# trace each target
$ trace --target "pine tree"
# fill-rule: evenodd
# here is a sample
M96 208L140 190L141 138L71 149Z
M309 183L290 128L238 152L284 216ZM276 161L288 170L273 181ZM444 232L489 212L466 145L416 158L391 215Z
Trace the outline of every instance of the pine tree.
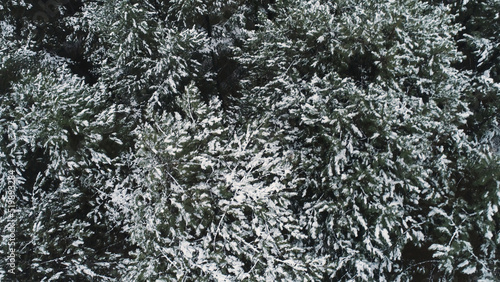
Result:
M487 220L479 220L471 215L485 216L485 205L497 206L496 194L498 183L486 173L481 192L469 186L478 179L473 171L485 169L485 163L496 168L498 161L464 133L465 124L471 113L465 101L468 93L474 86L466 73L455 69L453 65L461 59L453 39L458 30L445 6L432 6L416 1L403 1L387 3L348 1L328 5L317 1L283 1L275 4L276 18L269 20L262 15L262 24L257 31L247 33L246 45L241 50L240 62L247 67L249 78L243 80L242 112L256 120L261 116L273 116L270 132L286 131L292 147L301 153L295 153L295 175L300 175L297 215L310 234L303 244L314 256L329 255L322 274L330 279L406 279L430 276L435 265L441 271L436 274L450 279L464 276L491 278L497 260L491 257L496 253L493 236L478 244L477 221L485 233L495 225L492 213ZM468 199L472 196L489 200L472 204Z
M18 229L19 274L17 278L21 280L37 280L43 277L69 279L91 276L99 277L103 272L95 273L94 263L98 264L109 256L105 254L108 244L100 232L105 232L109 223L103 218L106 210L98 207L105 204L107 197L104 192L96 197L96 193L102 191L105 179L110 179L111 169L113 162L102 149L94 147L95 143L102 144L110 141L103 139L98 123L104 126L109 126L110 116L106 116L108 124L88 109L102 109L102 93L88 88L81 78L68 74L68 69L62 61L48 55L40 59L41 53L27 53L23 60L29 60L36 71L20 71L22 76L19 81L11 84L11 90L2 101L2 125L3 129L2 148L3 153L2 162L3 172L15 171L18 178ZM95 122L88 122L92 118L96 118ZM95 236L101 239L95 241Z
M471 106L474 115L469 118L468 126L469 134L477 137L490 146L492 150L498 154L499 150L499 146L498 142L500 133L498 112L499 112L500 74L499 65L500 44L499 37L500 17L498 13L500 6L500 1L469 1L460 6L456 4L455 9L457 14L456 21L461 23L464 27L460 35L458 42L460 49L466 56L461 66L471 71L471 75L473 79L473 88L470 95L467 99Z
M128 152L124 148L127 143L120 140L128 134L119 129L128 122L119 118L127 115L127 109L109 103L109 96L102 84L89 85L86 80L73 72L73 61L53 53L51 49L41 50L45 43L39 41L38 34L26 34L10 25L11 19L2 12L5 20L1 23L6 29L2 31L2 82L1 119L2 132L0 165L4 182L10 170L16 174L17 184L17 250L16 276L11 278L23 281L50 279L77 280L88 280L92 279L111 280L117 273L110 272L109 268L118 269L118 258L127 255L127 245L119 245L124 238L119 221L108 215L114 212L109 195L114 187L122 182L126 172ZM2 217L2 228L6 218Z
M208 104L204 103L198 91L192 84L177 101L181 111L155 118L156 122L139 130L138 168L144 180L141 189L132 194L130 201L137 207L131 211L130 231L133 242L140 247L136 255L134 270L126 274L127 279L137 280L154 279L178 280L183 279L229 280L250 278L258 280L312 278L314 274L305 273L305 263L300 258L301 250L292 245L293 239L300 233L290 209L290 197L295 194L282 182L290 179L289 164L280 152L280 143L266 132L262 132L258 124L250 124L244 128L235 127L234 120L223 113L220 102L215 98ZM290 253L282 253L282 249L291 249Z

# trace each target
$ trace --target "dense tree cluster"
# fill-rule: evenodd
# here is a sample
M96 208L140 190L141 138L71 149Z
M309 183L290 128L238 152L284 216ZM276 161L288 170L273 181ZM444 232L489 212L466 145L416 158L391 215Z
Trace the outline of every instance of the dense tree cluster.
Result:
M500 33L500 0L442 1L406 0L379 1L341 0L331 1L309 0L241 1L198 0L28 1L7 0L0 4L0 177L2 238L0 280L27 281L419 281L431 280L494 281L500 277ZM13 219L5 207L12 175L16 176L15 275L4 262L9 254L7 226Z

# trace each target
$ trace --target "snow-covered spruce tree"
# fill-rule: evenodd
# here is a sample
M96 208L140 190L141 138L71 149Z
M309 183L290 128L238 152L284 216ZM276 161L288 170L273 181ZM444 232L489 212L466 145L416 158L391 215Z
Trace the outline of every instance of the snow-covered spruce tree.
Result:
M114 102L131 108L141 116L140 109L145 110L146 105L155 103L157 108L166 107L172 99L182 78L195 73L188 69L190 57L181 56L185 47L191 50L192 46L188 46L197 38L196 31L187 30L180 34L166 27L164 22L147 2L141 3L124 0L115 2L103 3L89 2L82 8L82 12L77 13L66 21L75 30L69 37L71 42L79 42L82 46L84 55L94 67L94 71L110 93Z
M17 249L18 258L16 280L25 281L48 279L83 280L94 278L104 280L113 276L108 267L116 268L117 259L124 251L124 245L117 245L117 240L122 240L118 224L108 217L109 192L116 184L113 180L120 177L120 167L124 165L118 156L117 149L122 143L111 129L115 126L119 109L105 107L105 94L99 88L89 87L82 79L70 74L67 64L63 60L41 52L37 53L22 49L7 56L11 71L19 73L20 79L12 82L10 88L1 101L2 149L2 178L9 171L14 171L18 177L17 188ZM13 67L29 64L30 69L17 69Z
M468 103L472 112L464 128L466 133L474 139L482 142L493 155L499 155L500 137L499 116L500 94L499 58L500 46L499 32L500 20L499 13L500 1L461 1L451 3L452 12L456 14L454 21L460 24L462 28L456 37L459 50L464 53L464 59L456 64L457 68L468 70L471 82L470 87L463 99ZM496 196L494 187L490 192L483 193L484 201L473 200L480 195L476 191L482 191L487 187L493 187L497 186L498 175L494 171L498 169L498 160L486 153L473 161L465 160L463 162L474 177L465 177L460 185L468 189L462 189L461 193L466 201L466 209L469 214L476 214L471 210L478 210L479 219L473 227L474 231L469 233L471 246L463 247L468 249L473 248L476 253L480 250L481 254L476 265L471 265L466 259L461 263L471 271L482 269L497 270L489 274L499 278L498 243L500 239L491 235L498 226L499 219L492 216L498 208L498 193ZM460 215L468 218L468 215Z
M2 125L6 132L14 131L8 122L22 125L20 136L3 135L4 166L8 168L14 149L19 151L19 177L23 192L39 191L24 200L34 203L22 229L27 231L19 239L23 246L37 245L34 253L25 248L19 270L31 270L19 278L28 280L55 279L106 279L127 271L120 271L119 257L128 253L128 241L124 241L119 224L126 213L126 196L141 180L128 167L134 155L130 150L136 142L128 135L138 124L151 123L146 113L172 111L174 99L191 79L204 88L203 96L206 101L210 96L229 88L227 80L232 74L231 68L222 76L216 74L226 67L223 52L231 40L222 39L208 44L207 38L216 34L221 38L229 38L226 22L239 7L236 3L211 2L199 11L194 4L185 10L186 3L170 3L164 7L156 1L119 1L102 3L83 1L73 8L67 1L51 1L34 5L9 0L2 8L2 79L2 89L9 93L2 102L6 106L2 113ZM191 21L206 13L213 18L207 21ZM117 272L101 271L111 266ZM176 13L180 6L186 15ZM168 22L163 17L166 13L170 16ZM16 53L18 46L26 47ZM67 202L57 203L63 197ZM219 17L219 11L224 11L224 15ZM72 74L84 77L85 81ZM170 21L177 14L177 20Z
M291 176L285 151L276 137L260 129L261 125L254 123L243 128L235 126L234 122L222 110L220 101L214 97L208 104L202 101L202 96L193 84L178 98L179 112L153 116L155 123L146 125L138 130L138 155L137 164L143 185L131 195L131 208L130 231L132 242L140 247L124 278L134 280L163 279L169 281L176 281L184 279L200 279L208 281L238 280L247 279L262 281L278 279L297 280L318 278L314 272L308 274L302 259L303 251L292 244L300 234L297 222L292 215L290 198L296 194L286 185Z
M156 104L155 110L164 111L171 111L175 95L193 80L207 102L211 96L218 96L225 100L225 96L234 94L235 90L231 81L234 76L236 67L229 54L229 47L236 38L238 27L243 24L246 7L237 1L131 1L125 0L111 3L98 3L91 1L82 7L82 12L77 13L66 22L74 30L69 37L69 43L80 44L84 50L84 55L95 68L94 72L109 88L118 103L136 104L143 108Z
M498 172L498 160L463 132L467 119L471 113L464 99L473 86L468 76L452 67L461 59L453 39L458 30L446 7L429 5L418 1L346 1L324 4L319 1L278 1L274 6L276 17L271 21L262 14L263 23L257 30L248 32L245 46L241 48L239 60L246 68L248 75L242 83L241 111L250 122L269 116L268 132L285 133L290 147L294 148L292 173L299 197L293 200L295 215L307 238L299 245L311 256L326 261L320 274L326 279L393 280L421 279L433 276L447 279L482 278L492 279L498 266Z
M455 20L463 25L464 27L460 34L458 42L460 49L466 56L460 66L470 70L473 81L473 88L468 99L472 110L474 114L469 119L468 126L469 134L476 136L491 147L492 151L498 154L500 153L500 124L499 126L500 89L500 1L493 0L491 1L471 1L465 2L461 5L456 4L457 16Z
M259 20L257 15L260 11L272 15L270 0L246 1L236 0L226 1L214 0L204 1L200 0L190 1L175 0L166 2L151 1L151 5L160 11L159 15L168 21L169 25L181 30L193 28L204 31L207 42L193 57L200 63L198 70L204 75L194 80L204 100L208 101L213 96L218 96L223 104L224 109L231 104L231 97L239 96L239 86L237 82L241 74L241 69L233 53L233 46L240 46L241 33L246 29L253 30Z
M1 149L0 161L2 184L6 183L6 178L10 170L16 174L17 182L16 246L16 276L11 278L20 281L64 280L68 281L111 280L118 270L120 257L128 252L124 237L110 201L110 193L126 181L128 152L127 141L122 141L128 133L121 128L128 128L126 116L131 112L121 106L110 103L110 96L102 84L88 85L83 78L73 74L72 61L53 54L50 49L34 37L10 24L10 19L6 16L2 22L1 54L2 94L0 103ZM2 226L7 223L3 213ZM2 200L6 195L2 189Z
M500 1L494 0L488 1L454 1L450 2L451 13L455 14L454 21L462 26L456 37L458 48L464 55L464 59L454 65L458 68L469 71L472 87L465 99L468 103L473 114L469 118L465 129L467 134L481 140L482 144L487 144L494 153L499 153L500 139L499 114L500 94L500 33L500 17L499 13ZM443 1L428 1L435 5L441 5Z

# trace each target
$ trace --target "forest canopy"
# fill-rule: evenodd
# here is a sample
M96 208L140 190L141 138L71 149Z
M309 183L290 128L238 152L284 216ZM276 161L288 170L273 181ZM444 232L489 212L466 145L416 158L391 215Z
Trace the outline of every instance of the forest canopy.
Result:
M121 0L105 1L83 0L7 0L0 3L0 222L2 233L0 280L22 281L499 281L500 273L500 0L437 1L433 0L271 0L248 1L230 0Z

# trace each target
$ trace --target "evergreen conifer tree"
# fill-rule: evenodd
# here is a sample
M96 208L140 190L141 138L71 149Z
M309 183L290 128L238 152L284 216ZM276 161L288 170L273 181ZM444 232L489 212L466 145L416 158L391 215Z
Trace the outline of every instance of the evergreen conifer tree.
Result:
M298 191L302 196L296 201L298 215L310 233L303 243L315 256L330 255L324 270L324 277L330 279L380 279L387 280L429 277L436 267L435 275L452 279L463 277L492 278L498 261L490 256L496 253L493 233L484 240L478 240L479 235L495 225L492 212L488 220L480 220L474 216L485 217L488 209L484 205L497 206L498 183L492 170L485 172L478 191L476 170L486 170L485 163L497 168L499 161L466 134L463 129L471 113L466 102L470 89L476 87L467 74L453 67L461 59L454 41L458 29L446 6L431 6L420 1L376 2L345 1L341 3L323 4L318 1L282 1L275 5L276 18L264 21L259 30L247 33L246 45L241 50L240 62L248 69L249 78L243 80L242 111L256 119L265 116L273 116L270 132L286 131L296 151L297 174L303 179ZM487 200L471 205L470 197Z

